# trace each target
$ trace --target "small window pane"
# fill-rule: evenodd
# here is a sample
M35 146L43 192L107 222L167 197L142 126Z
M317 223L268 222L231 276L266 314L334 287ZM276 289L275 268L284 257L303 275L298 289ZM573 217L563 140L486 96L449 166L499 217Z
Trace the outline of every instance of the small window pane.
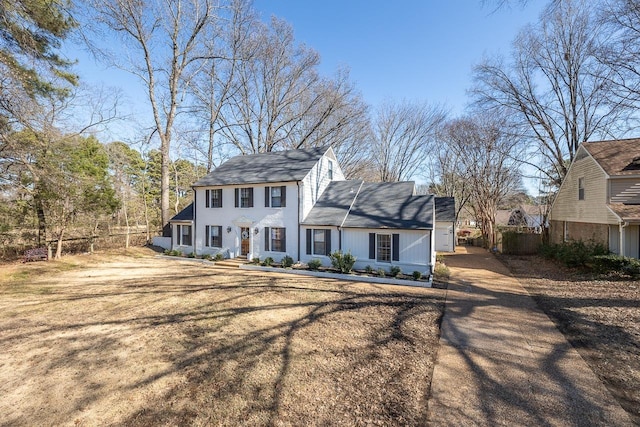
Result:
M580 200L584 200L585 198L584 178L579 178L578 181L578 199Z
M328 165L328 177L329 179L333 179L333 163L330 159Z

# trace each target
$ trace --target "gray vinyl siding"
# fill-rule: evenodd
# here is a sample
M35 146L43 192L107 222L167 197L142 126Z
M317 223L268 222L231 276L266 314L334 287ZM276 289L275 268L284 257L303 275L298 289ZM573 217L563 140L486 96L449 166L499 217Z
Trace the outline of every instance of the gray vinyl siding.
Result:
M554 202L550 216L552 220L563 221L591 223L617 224L617 218L606 208L607 198L607 176L594 159L582 152L583 156L577 156L568 173ZM578 178L584 178L585 195L584 200L578 200Z
M640 204L640 178L616 178L610 180L610 193L611 203Z

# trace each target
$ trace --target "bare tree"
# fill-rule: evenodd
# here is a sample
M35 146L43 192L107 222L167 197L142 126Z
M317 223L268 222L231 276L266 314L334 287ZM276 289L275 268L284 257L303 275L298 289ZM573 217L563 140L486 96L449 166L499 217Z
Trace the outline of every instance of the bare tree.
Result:
M163 227L167 225L171 214L169 198L170 194L170 150L173 130L185 90L193 73L201 66L206 57L206 53L202 48L208 28L212 23L216 10L212 0L168 0L164 1L138 0L93 0L91 5L96 12L93 19L105 30L116 34L119 38L118 53L99 50L114 65L135 75L144 83L152 113L156 134L160 141L161 163L161 215Z
M509 117L514 127L513 137L521 140L528 148L532 161L528 162L556 185L562 181L580 143L593 138L604 138L615 134L623 118L629 112L627 106L612 96L611 70L601 64L597 56L602 44L602 26L594 20L592 3L582 0L566 0L549 6L537 25L524 28L515 41L511 61L506 63L502 59L486 60L474 69L476 85L471 92L479 109Z
M341 69L333 79L320 77L317 69L320 60L317 52L295 42L293 30L286 22L273 18L269 24L253 22L254 32L243 46L242 61L238 62L235 74L235 85L231 99L220 118L222 122L219 127L224 137L243 153L267 152L280 149L330 145L345 153L350 151L339 147L360 139L368 129L367 108L350 82L348 72Z
M392 182L410 179L427 167L427 158L433 147L432 143L436 135L438 128L446 118L446 112L442 107L429 105L425 103L412 103L405 101L400 103L388 102L380 106L374 119L373 129L372 160L378 180L382 182Z
M470 205L476 217L480 222L482 233L490 247L495 246L495 218L497 209L503 200L513 191L519 189L520 177L514 151L516 144L504 131L504 121L486 115L454 120L448 123L441 136L449 145L457 161L457 174L468 186L470 198Z

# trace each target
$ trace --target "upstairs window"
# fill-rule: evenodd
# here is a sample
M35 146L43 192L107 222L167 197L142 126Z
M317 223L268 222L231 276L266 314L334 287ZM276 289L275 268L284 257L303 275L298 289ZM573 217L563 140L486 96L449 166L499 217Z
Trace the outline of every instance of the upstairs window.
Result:
M206 208L222 208L222 189L213 189L211 190L206 190L206 196L205 194L206 202Z
M235 188L235 207L248 208L253 207L253 188Z
M265 207L274 207L272 208L286 207L286 186L278 186L276 187L265 187Z
M585 200L585 192L584 183L584 179L583 177L578 179L578 200Z
M333 162L330 160L329 159L328 166L328 177L331 181L333 178Z

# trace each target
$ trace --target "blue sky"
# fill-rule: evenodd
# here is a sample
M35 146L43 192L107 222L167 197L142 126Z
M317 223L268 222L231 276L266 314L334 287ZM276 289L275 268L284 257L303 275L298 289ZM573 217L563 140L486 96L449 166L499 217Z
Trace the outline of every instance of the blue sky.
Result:
M495 10L495 4L483 5L481 0L404 0L394 1L334 0L312 1L288 0L255 0L255 6L265 20L274 15L284 19L293 26L297 40L317 50L322 58L321 72L331 76L341 65L351 69L351 77L361 91L366 102L374 107L386 99L404 99L446 104L454 114L462 114L467 100L465 91L470 87L472 67L486 55L509 52L512 40L523 26L536 20L546 1L531 1L524 7L516 5Z

